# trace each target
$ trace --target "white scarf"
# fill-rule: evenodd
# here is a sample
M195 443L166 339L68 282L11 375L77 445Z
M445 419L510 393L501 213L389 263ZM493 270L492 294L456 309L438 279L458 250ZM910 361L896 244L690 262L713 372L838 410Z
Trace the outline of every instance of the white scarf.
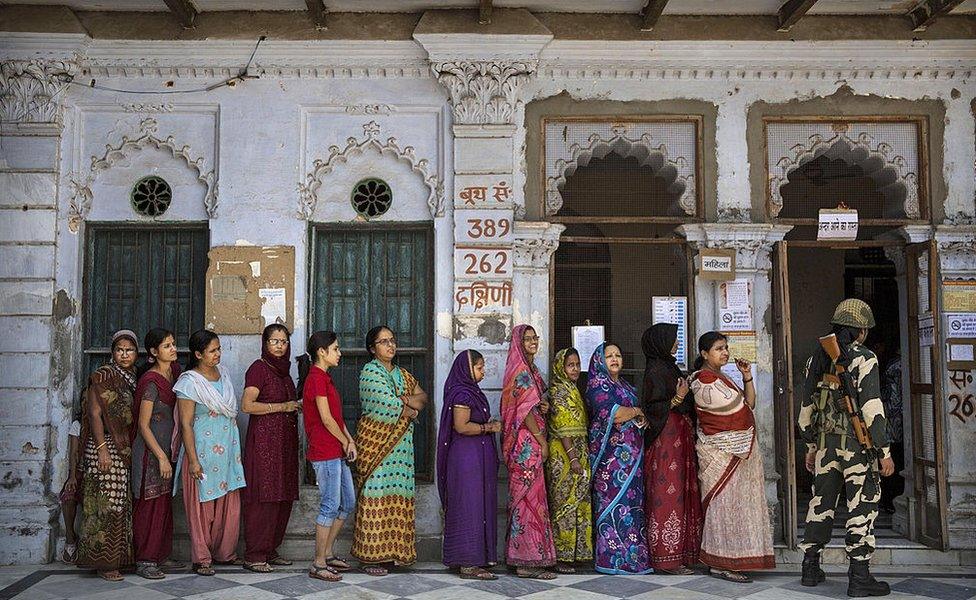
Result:
M222 393L218 392L213 383L195 370L184 371L180 376L177 385L185 378L193 391L192 400L197 403L202 404L210 410L230 418L236 418L238 410L238 404L230 377L226 368L221 365L217 365L217 369L220 375L220 381L222 385Z

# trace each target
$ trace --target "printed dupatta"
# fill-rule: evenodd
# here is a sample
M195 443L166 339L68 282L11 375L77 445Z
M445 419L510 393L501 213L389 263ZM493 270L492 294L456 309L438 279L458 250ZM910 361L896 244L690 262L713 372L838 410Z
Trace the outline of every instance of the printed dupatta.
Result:
M543 399L543 383L536 369L528 361L523 350L523 335L530 326L522 324L513 328L506 364L501 399L501 415L503 424L502 437L502 453L506 466L511 470L517 461L517 451L519 435L525 420L533 410L540 431L545 432L545 422L536 409Z
M412 427L414 422L404 415L402 396L414 393L418 382L408 371L396 365L392 371L388 371L378 359L374 359L364 366L360 376L360 397L363 407L363 413L356 427L356 443L358 455L355 465L357 497L368 479Z
M549 422L551 435L557 437L585 437L587 433L587 421L585 404L575 382L569 379L565 372L565 360L571 349L567 348L559 351L554 358L549 392L549 396L552 406Z

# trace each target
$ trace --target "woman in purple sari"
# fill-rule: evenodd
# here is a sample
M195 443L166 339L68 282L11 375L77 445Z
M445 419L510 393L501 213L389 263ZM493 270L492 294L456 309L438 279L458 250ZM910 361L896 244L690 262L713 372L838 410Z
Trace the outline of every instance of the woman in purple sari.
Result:
M437 485L444 513L443 564L459 568L461 579L493 580L497 577L486 569L497 563L497 481L498 457L493 434L501 431L501 422L492 419L488 400L478 385L485 375L485 363L482 355L473 349L458 353L445 384L437 447Z
M643 438L642 428L646 423L635 389L619 375L624 364L620 350L615 344L604 343L597 347L591 358L585 397L590 414L589 449L592 477L595 542L595 567L598 572L610 574L650 574L644 510L644 484L642 470Z

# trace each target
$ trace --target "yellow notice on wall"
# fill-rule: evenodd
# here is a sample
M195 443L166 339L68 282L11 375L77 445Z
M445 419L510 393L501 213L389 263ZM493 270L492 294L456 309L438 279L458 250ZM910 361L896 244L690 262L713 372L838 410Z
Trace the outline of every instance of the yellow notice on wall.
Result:
M753 364L758 362L757 338L755 331L736 331L732 332L722 332L727 338L730 355L730 361L737 359L741 359Z
M976 312L976 281L970 280L943 280L942 303L942 308L943 312Z

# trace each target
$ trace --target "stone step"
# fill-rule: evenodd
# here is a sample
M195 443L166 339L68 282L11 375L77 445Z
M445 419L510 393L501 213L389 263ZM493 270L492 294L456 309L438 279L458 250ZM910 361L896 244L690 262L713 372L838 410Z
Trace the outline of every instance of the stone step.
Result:
M900 544L887 544L876 549L871 562L872 565L891 566L909 565L913 567L918 566L971 566L976 564L976 551L950 550L945 552L925 547L902 539ZM823 564L839 565L848 563L843 540L834 540L823 550L822 559ZM803 553L799 550L792 550L780 545L774 548L777 564L798 564L802 563Z

